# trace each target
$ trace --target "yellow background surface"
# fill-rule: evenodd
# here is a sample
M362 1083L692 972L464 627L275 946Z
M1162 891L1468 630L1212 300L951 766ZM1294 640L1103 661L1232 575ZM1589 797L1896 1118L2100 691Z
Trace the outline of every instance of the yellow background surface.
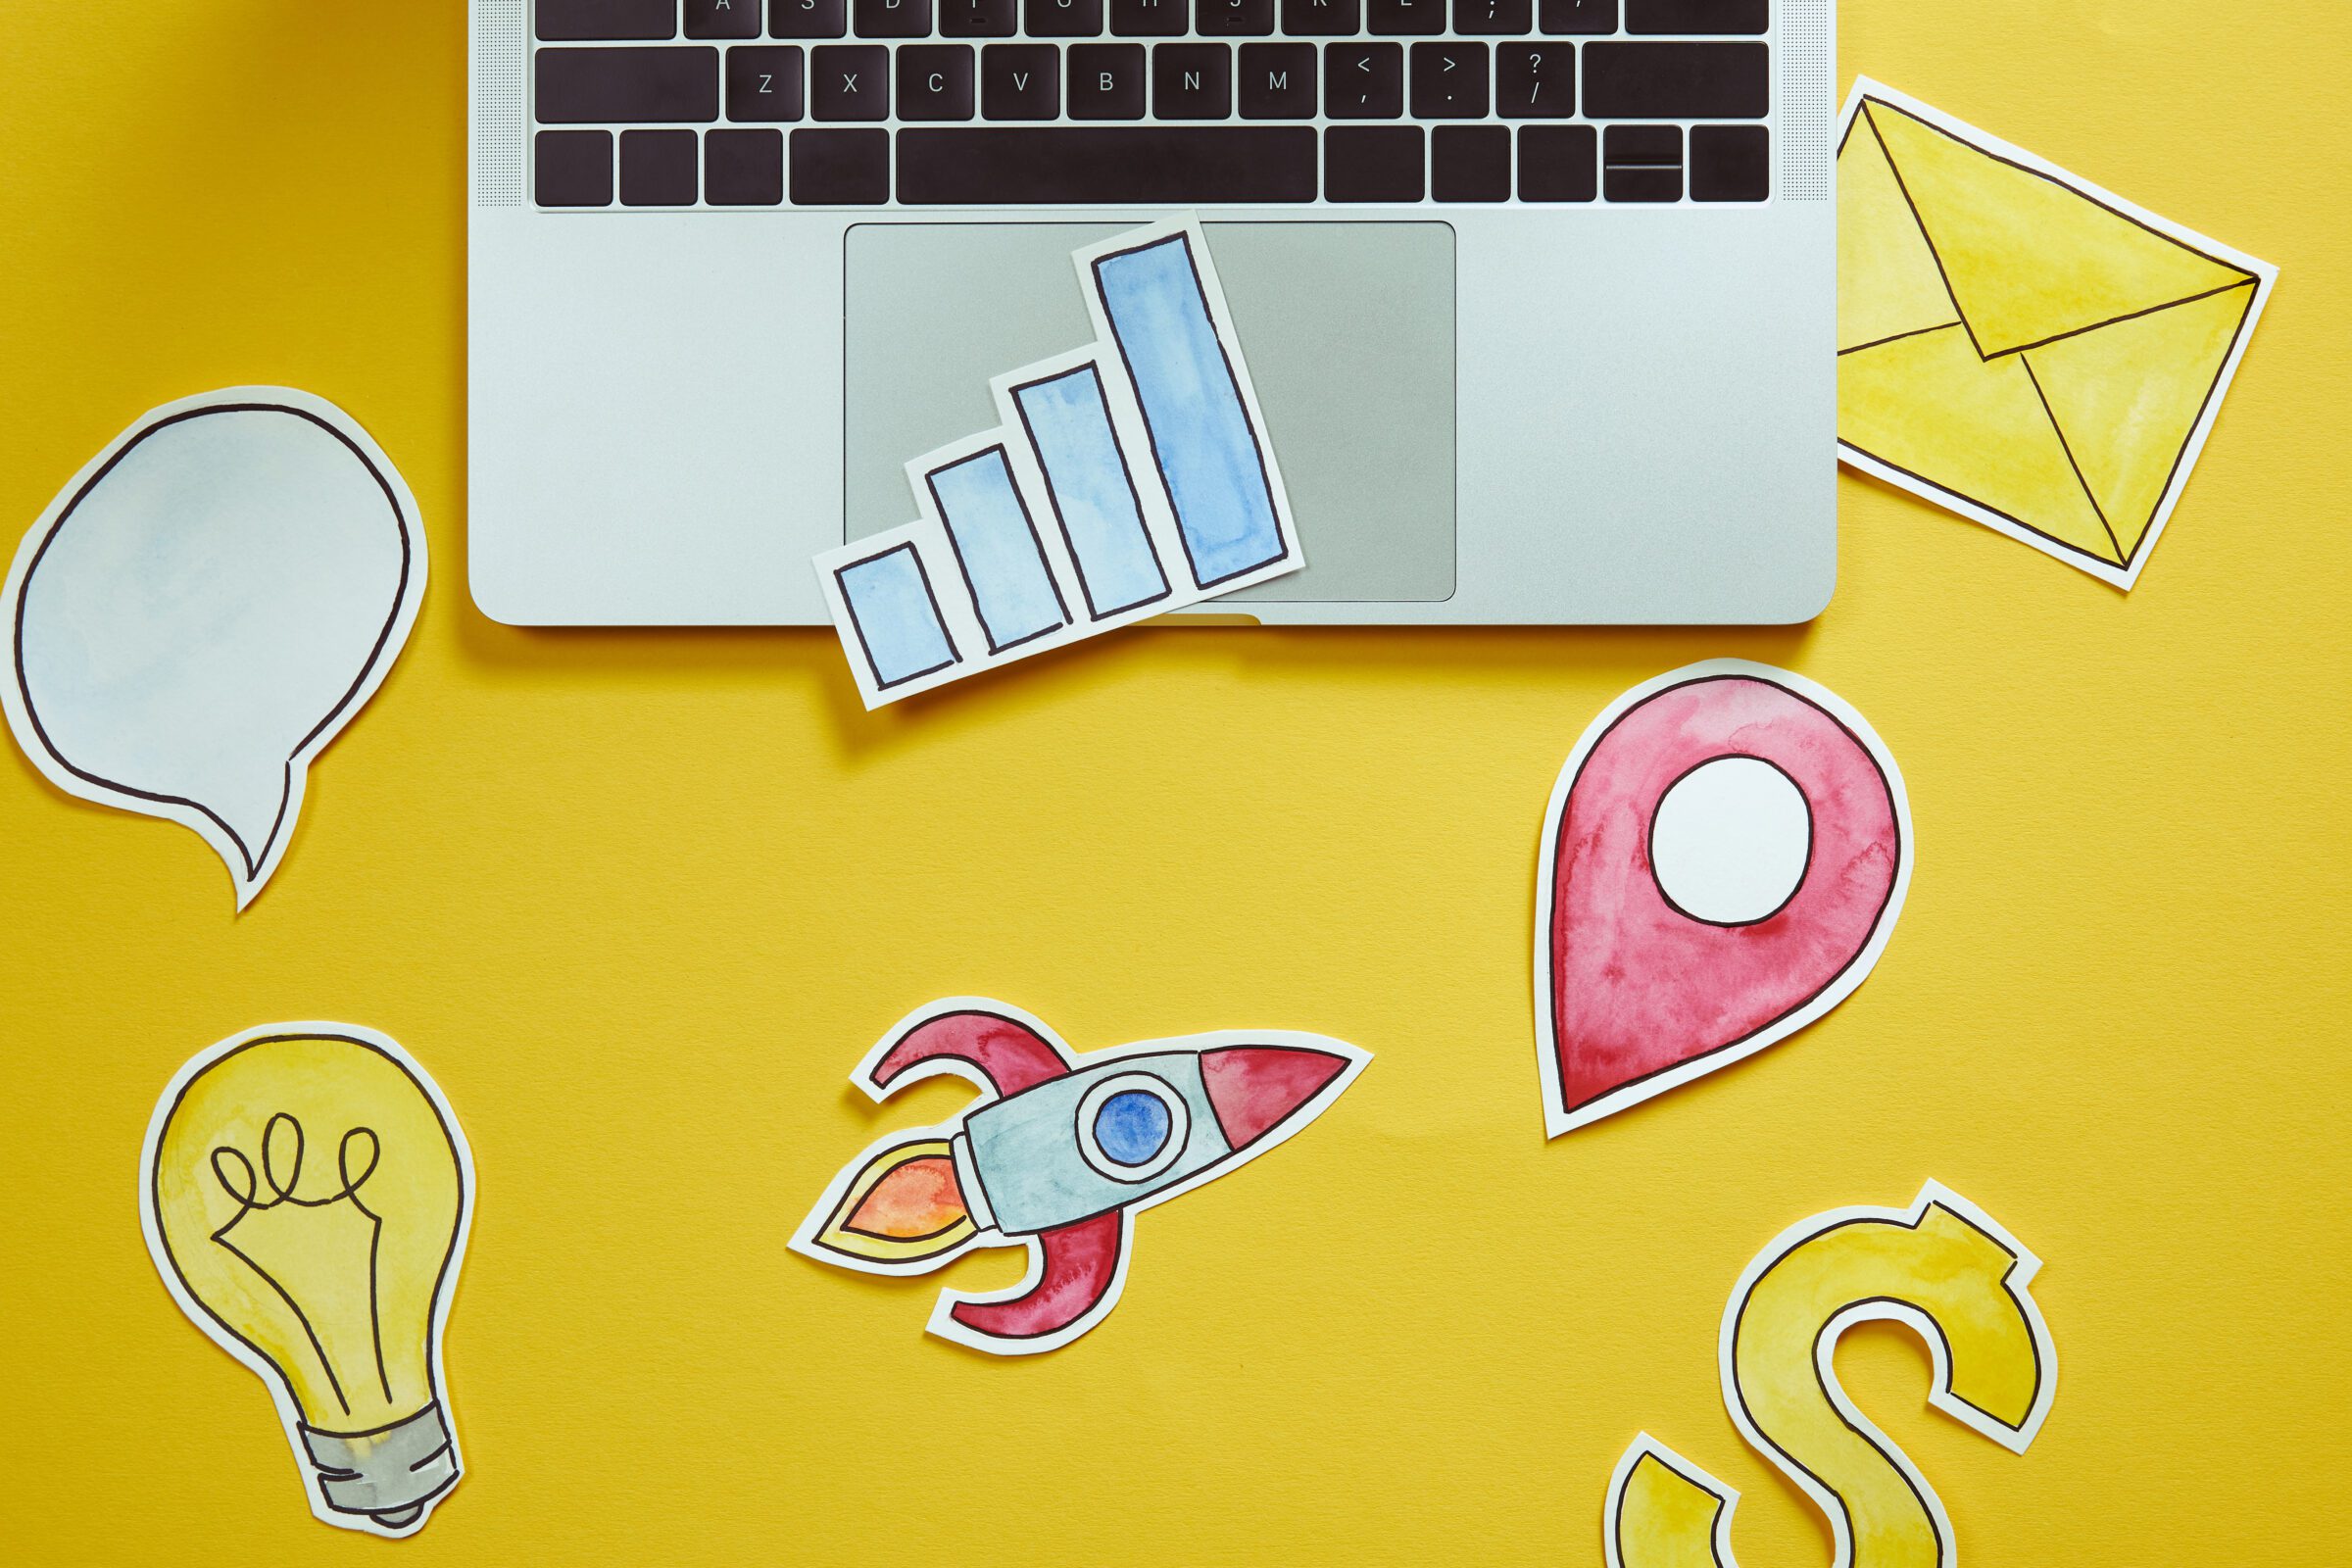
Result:
M156 0L129 9L9 5L0 19L0 528L12 540L84 460L150 405L226 383L286 382L341 403L395 456L425 510L435 574L413 644L372 706L320 761L291 854L249 915L194 834L68 801L13 753L1 764L0 1553L25 1562L329 1563L391 1550L416 1563L1594 1563L1609 1466L1642 1427L1742 1490L1739 1544L1750 1565L1826 1561L1826 1531L1734 1435L1716 1395L1715 1326L1740 1267L1788 1223L1842 1202L1902 1203L1938 1176L2037 1249L2062 1381L2046 1431L2021 1458L1924 1409L1927 1356L1889 1329L1859 1334L1839 1361L1854 1392L1942 1492L1971 1565L2339 1561L2346 1465L2348 986L2347 595L2352 592L2348 8L2213 0L1846 0L1840 69L1881 77L2284 270L2186 503L2129 599L2010 540L1847 475L1838 596L1812 627L1760 632L1147 632L994 676L961 696L862 715L830 633L536 634L488 623L465 594L464 19L458 4ZM1585 722L1627 684L1715 654L1788 663L1850 699L1900 760L1917 812L1918 878L1879 972L1827 1021L1758 1058L1552 1145L1542 1141L1528 992L1533 865L1546 790ZM133 1173L153 1097L190 1053L246 1025L317 1016L391 1032L447 1089L479 1156L480 1205L447 1348L468 1477L416 1541L390 1547L314 1523L263 1388L180 1318L139 1243ZM1072 1349L1001 1364L922 1336L934 1288L1008 1282L1015 1253L899 1283L823 1270L782 1244L826 1178L883 1129L938 1119L960 1096L937 1085L874 1114L844 1075L906 1007L967 990L1033 1008L1080 1048L1252 1023L1339 1034L1378 1058L1322 1121L1258 1163L1143 1218L1125 1300Z

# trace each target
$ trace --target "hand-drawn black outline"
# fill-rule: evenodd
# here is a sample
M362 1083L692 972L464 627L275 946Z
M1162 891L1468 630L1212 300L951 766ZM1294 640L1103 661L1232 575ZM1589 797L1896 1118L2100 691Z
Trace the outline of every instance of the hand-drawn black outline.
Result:
M247 868L244 880L256 879L282 828L292 792L293 762L353 705L377 669L377 663L407 606L414 552L410 535L417 523L403 511L396 490L375 463L342 430L312 412L278 403L224 403L189 409L138 429L82 484L50 526L25 568L19 587L14 636L15 681L27 717L46 753L69 772L90 784L128 797L192 809L214 823L234 844ZM83 769L62 754L42 722L24 671L26 604L42 562L82 502L132 452L152 436L174 425L215 414L279 413L301 418L329 433L355 457L383 493L391 509L400 547L400 569L390 611L356 677L332 708L301 738L281 763L280 800L268 836L258 850L249 848L241 834L202 801L140 789Z
M974 612L992 657L1059 631L1071 624L1068 607L1048 558L1027 501L1013 475L1006 446L1000 441L925 471L924 482L974 607ZM1000 643L988 612L982 605L980 589L962 550L953 517L935 483L939 474L993 457L1007 492L1014 500L1030 539L1037 564L1053 595L1059 616L1054 622Z
M1099 1176L1122 1184L1141 1185L1178 1163L1190 1148L1193 1117L1189 1103L1178 1088L1156 1073L1140 1070L1106 1078L1090 1088L1074 1109L1073 1136L1082 1160ZM1147 1159L1135 1165L1124 1164L1102 1148L1095 1123L1101 1109L1112 1099L1129 1092L1148 1094L1165 1108L1171 1120L1167 1134Z
M1553 1110L1565 1119L1669 1074L1689 1072L1692 1079L1777 1045L1803 1026L1796 1026L1776 1037L1764 1038L1832 991L1866 956L1872 956L1881 936L1887 933L1889 907L1906 886L1911 850L1906 796L1898 792L1878 749L1828 706L1786 683L1789 673L1742 661L1728 662L1741 667L1717 669L1648 691L1614 714L1597 734L1580 735L1573 777L1563 764L1564 787L1555 779L1556 813L1548 801L1538 873L1538 980L1543 989L1540 1005L1547 1011L1543 1044L1548 1046L1549 1059L1545 1084L1547 1124ZM1874 914L1868 937L1853 956L1819 987L1771 1019L1736 1039L1623 1081L1579 1102L1568 1103L1559 1058L1563 1036L1554 936L1560 845L1567 830L1569 797L1595 754L1626 718L1666 695L1689 686L1735 680L1768 685L1819 711L1847 736L1868 758L1886 792L1896 832L1887 889ZM1638 1094L1613 1109L1546 1135L1551 1137L1637 1104L1653 1096ZM1738 1052L1731 1061L1693 1072L1690 1070L1727 1052ZM1808 797L1808 868L1810 863L1812 803ZM1649 806L1654 819L1655 802Z
M377 1436L416 1419L416 1414L365 1431L336 1433L311 1426L278 1362L217 1314L186 1279L164 1225L161 1186L163 1138L194 1084L229 1058L259 1047L293 1042L326 1042L357 1047L382 1057L413 1084L432 1111L459 1173L458 1206L450 1237L430 1290L424 1352L425 1411L438 1410L450 1437L443 1448L411 1465L412 1470L458 1446L455 1417L449 1406L442 1346L454 1284L469 1235L475 1198L471 1149L438 1084L389 1037L332 1022L296 1022L263 1027L232 1036L183 1062L151 1114L141 1152L140 1200L147 1249L174 1302L201 1332L263 1380L295 1456L298 1471L315 1518L334 1526L401 1539L420 1529L435 1502L464 1477L463 1460L453 1457L452 1476L430 1492L384 1515L349 1512L327 1502L319 1481L319 1471L301 1435L305 1429L343 1440Z
M930 1333L985 1354L1025 1354L1060 1348L1097 1326L1120 1298L1132 1254L1133 1218L1284 1144L1328 1109L1369 1064L1372 1054L1341 1040L1291 1031L1227 1031L1146 1041L1076 1055L1049 1026L1022 1010L987 998L949 997L917 1008L894 1024L852 1071L851 1082L878 1102L927 1076L959 1076L981 1094L947 1122L902 1131L875 1141L835 1174L790 1238L789 1248L817 1261L869 1274L898 1277L932 1273L975 1249L1029 1248L1030 1266L1021 1280L1002 1291L969 1294L947 1288L938 1292L927 1327ZM1229 1152L1176 1181L1045 1231L1013 1234L1000 1228L971 1157L963 1127L971 1115L1037 1088L1116 1061L1161 1054L1195 1055L1237 1047L1314 1053L1339 1058L1344 1065L1288 1116L1264 1130L1243 1155L1219 1123ZM847 1190L876 1157L910 1141L945 1141L955 1150L956 1174L973 1203L974 1234L938 1254L910 1261L845 1256L819 1240ZM1119 1242L1112 1275L1088 1310L1062 1328L1029 1339L979 1334L955 1317L957 1307L1014 1301L1037 1290L1044 1278L1043 1237L1115 1216L1120 1224ZM1007 1093L970 1056L937 1054L901 1063L886 1081L873 1075L906 1038L939 1019L966 1015L996 1020L1034 1037L1058 1058L1058 1068Z
M1961 328L1983 364L2015 357L2024 367L2080 485L2115 551L2104 557L1974 497L1912 470L1843 437L1840 444L1864 458L1936 492L2006 521L2066 552L2130 571L2156 532L2155 520L2164 514L2186 458L2206 423L2225 377L2240 352L2262 291L2262 278L2232 262L2212 255L2114 206L2078 185L2003 156L1885 99L1865 92L1838 146L1840 156L1855 126L1866 123L1932 257L1956 315L1955 321L1839 350L1839 358L1913 336ZM1981 157L2039 178L2214 266L2237 273L2239 280L1990 354L1985 351L1959 304L1940 255L1874 117L1877 109L1886 109ZM2032 368L2031 352L2076 336L2218 297L2242 288L2250 291L2213 378L2176 453L2163 487L2132 549L2127 552L2082 470Z
M1173 591L1157 550L1153 547L1130 461L1113 420L1098 364L1092 361L1068 370L1013 385L1007 389L1047 492L1047 499L1076 573L1092 620L1103 619L1165 600ZM1120 463L1120 476L1131 499L1136 531L1160 589L1124 605L1103 608L1096 602L1081 554L1070 531L1053 472L1029 416L1022 394L1082 374L1092 378L1097 406Z
M834 568L837 591L879 692L937 673L962 661L953 633L943 616L920 551L910 539ZM888 680L883 678L846 580L848 573L879 562L902 551L910 553L931 611L950 658L927 668Z
M1255 572L1291 557L1292 547L1282 523L1283 510L1274 491L1268 444L1242 390L1216 316L1209 303L1188 232L1180 230L1138 245L1095 256L1090 263L1095 291L1146 429L1155 470L1168 500L1190 571L1197 585L1204 589ZM1102 278L1106 264L1170 244L1181 245L1196 294L1235 400L1250 434L1278 547L1275 554L1215 578L1203 578L1192 544L1191 529L1169 482L1159 439Z
M1648 807L1648 821L1643 833L1643 852L1650 877L1668 907L1695 923L1731 930L1760 925L1779 915L1794 900L1811 874L1815 836L1813 803L1800 784L1773 760L1740 751L1709 758L1687 768L1664 788ZM1726 760L1751 760L1765 765L1786 780L1797 795L1805 809L1805 858L1795 884L1772 909L1752 919L1721 921L1702 916L1684 907L1673 896L1658 872L1655 840L1658 810L1676 787L1704 767Z

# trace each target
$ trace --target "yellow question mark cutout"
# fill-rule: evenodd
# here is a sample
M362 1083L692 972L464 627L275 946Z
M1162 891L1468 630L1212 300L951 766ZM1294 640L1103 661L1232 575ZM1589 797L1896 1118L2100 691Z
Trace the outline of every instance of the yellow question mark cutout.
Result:
M1830 1521L1836 1540L1836 1568L1952 1568L1956 1557L1952 1528L1940 1500L1911 1461L1852 1404L1832 1367L1837 1343L1847 1327L1873 1319L1903 1323L1920 1336L1935 1359L1931 1405L2016 1452L2024 1452L2044 1421L2055 1393L2055 1354L2048 1328L2027 1288L2041 1263L1978 1206L1932 1181L1907 1210L1856 1206L1817 1215L1783 1234L1747 1266L1727 1304L1719 1347L1724 1400L1744 1440L1793 1480ZM1609 1568L1736 1568L1729 1532L1738 1493L1642 1433L1618 1462L1604 1507L1604 1544Z

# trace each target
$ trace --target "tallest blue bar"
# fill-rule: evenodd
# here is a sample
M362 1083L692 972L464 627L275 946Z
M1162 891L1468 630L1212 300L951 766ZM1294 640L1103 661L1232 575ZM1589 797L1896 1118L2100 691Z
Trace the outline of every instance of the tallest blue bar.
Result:
M1136 249L1104 255L1094 262L1095 280L1123 365L1134 386L1157 467L1167 489L1195 580L1205 589L1281 560L1288 553L1276 512L1267 456L1214 324L1187 235L1177 234Z

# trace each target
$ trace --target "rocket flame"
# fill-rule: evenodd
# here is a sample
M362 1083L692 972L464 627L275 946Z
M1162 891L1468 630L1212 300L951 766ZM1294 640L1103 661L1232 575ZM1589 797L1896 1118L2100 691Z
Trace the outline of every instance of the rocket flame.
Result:
M884 1263L913 1263L949 1254L978 1232L956 1176L949 1143L934 1139L920 1139L898 1145L875 1155L855 1178L815 1238L817 1245L860 1259Z

